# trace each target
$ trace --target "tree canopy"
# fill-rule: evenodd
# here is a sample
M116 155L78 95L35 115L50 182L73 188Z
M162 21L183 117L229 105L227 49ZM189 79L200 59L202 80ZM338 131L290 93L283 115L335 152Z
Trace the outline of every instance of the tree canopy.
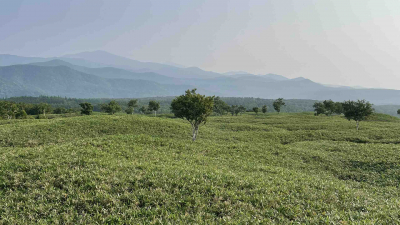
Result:
M91 115L93 112L93 108L92 104L91 104L87 102L83 102L85 103L80 103L81 108L82 108L81 110L81 114L84 115Z
M364 120L373 113L372 103L371 105L367 100L350 101L350 100L343 103L342 103L344 114L344 115L350 122L350 120L354 120L356 121L357 131L359 128L359 122Z
M109 104L104 104L101 106L101 110L105 112L110 114L111 115L115 114L117 112L121 111L121 106L114 100L113 100L108 103Z
M285 101L284 103L283 98L279 98L277 99L273 102L273 106L276 112L277 111L279 114L281 110L281 109L282 108L280 107L285 105Z
M148 109L148 110L153 111L155 116L156 116L156 112L158 111L160 107L160 103L156 101L152 100L150 102L149 100Z
M262 107L262 112L265 114L267 111L267 106L265 105L263 106Z
M259 111L259 108L257 107L253 107L252 111L253 110L257 115Z
M212 112L213 108L214 100L214 96L207 96L196 93L196 89L191 90L187 90L184 95L179 96L174 99L171 104L171 109L175 116L179 118L186 119L192 126L192 140L195 141L198 134L198 129L201 124L206 124L208 116L210 116Z

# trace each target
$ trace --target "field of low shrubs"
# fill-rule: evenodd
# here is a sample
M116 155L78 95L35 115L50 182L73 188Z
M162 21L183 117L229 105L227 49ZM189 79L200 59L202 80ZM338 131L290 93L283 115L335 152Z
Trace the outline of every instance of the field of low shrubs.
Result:
M367 121L362 121L358 132L354 121L349 121L340 116L315 116L311 113L289 113L256 115L251 113L240 116L212 116L205 126L200 127L198 139L192 143L190 123L166 115L162 118L138 115L99 115L46 119L0 120L0 224L79 224L142 224L222 224L226 223L241 224L400 224L400 210L400 119L377 113Z

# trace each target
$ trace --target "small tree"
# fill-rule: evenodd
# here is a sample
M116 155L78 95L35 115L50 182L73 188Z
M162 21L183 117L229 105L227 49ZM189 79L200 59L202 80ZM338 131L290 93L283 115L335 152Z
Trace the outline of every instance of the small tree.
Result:
M105 112L110 114L111 115L115 114L117 112L121 111L121 106L114 100L113 100L108 103L110 104L104 104L101 106L101 110Z
M148 106L148 110L153 111L154 111L154 115L156 116L156 112L158 111L160 107L160 103L152 100L152 101L149 102Z
M43 114L44 118L46 116L46 112L49 112L47 113L51 112L51 106L49 104L45 103L40 103L36 105L35 104L35 108L36 114Z
M280 113L281 107L282 106L286 105L285 104L285 102L283 102L283 98L279 98L273 102L273 106L275 110L279 113Z
M144 106L143 106L139 108L139 112L142 112L140 113L145 114L147 112L147 108Z
M231 112L232 116L236 115L237 116L242 113L245 112L246 112L246 108L244 106L240 105L241 106L233 105L229 107L229 111Z
M320 102L315 102L313 106L314 108L315 113L313 114L317 116L321 114L325 114L326 109L325 108L324 104Z
M25 110L21 109L16 113L15 118L18 119L27 119L28 116Z
M400 114L400 109L398 109L397 112L397 114Z
M208 96L208 97L196 93L196 89L191 90L187 90L184 95L179 96L174 99L171 104L171 109L176 117L188 120L192 127L192 141L195 141L198 134L199 126L202 124L206 124L208 116L212 113L214 96Z
M237 105L233 105L231 106L230 107L230 112L233 117L236 113L236 115L239 114L235 112L238 112L238 106Z
M12 102L6 101L1 101L0 104L0 117L2 117L6 119L11 119L15 118L16 113L18 112L18 108L16 104Z
M82 109L81 110L81 114L84 115L91 115L93 111L93 105L92 107L91 103L86 102L78 104L80 105Z
M262 111L264 114L267 113L267 106L265 105L263 106L262 107Z
M67 109L63 107L58 107L54 109L53 112L55 114L63 114L67 112Z
M356 126L357 132L359 129L359 122L364 120L373 113L373 109L371 104L368 102L364 100L352 101L348 100L350 101L346 101L342 104L344 112L344 116L350 121L351 120L355 120L356 122Z
M128 104L128 108L124 111L128 114L133 114L134 112L134 107L135 109L138 105L137 104L138 100L137 99L133 99L129 101Z
M324 114L328 116L329 116L333 114L335 110L335 103L331 100L326 100L324 101L323 102L323 103L325 110Z
M242 112L246 112L246 108L244 106L240 105L235 112L236 116L239 114L244 113Z
M253 109L252 109L256 114L257 115L258 115L259 109L258 107L253 107Z

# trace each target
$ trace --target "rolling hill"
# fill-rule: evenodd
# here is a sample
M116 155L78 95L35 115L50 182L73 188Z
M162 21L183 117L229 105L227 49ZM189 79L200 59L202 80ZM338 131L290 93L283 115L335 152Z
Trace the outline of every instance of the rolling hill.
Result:
M0 97L6 97L26 95L31 96L45 95L56 96L95 98L110 97L114 98L129 97L137 97L160 96L177 95L181 93L185 90L191 88L191 86L162 84L146 80L120 79L108 79L78 71L66 66L47 66L25 65L16 65L12 66L0 67L0 87L6 87L1 89Z

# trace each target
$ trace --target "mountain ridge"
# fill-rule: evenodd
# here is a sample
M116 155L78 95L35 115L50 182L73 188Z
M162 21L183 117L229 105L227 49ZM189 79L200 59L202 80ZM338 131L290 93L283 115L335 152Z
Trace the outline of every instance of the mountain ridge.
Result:
M4 72L4 67L0 67L0 97L24 95L31 95L36 96L40 94L74 97L92 97L96 98L103 97L133 97L172 96L181 94L186 89L195 87L204 94L226 97L286 98L299 99L312 99L321 100L330 99L337 101L364 99L368 100L375 104L400 104L400 91L387 89L359 89L348 87L332 87L314 82L304 77L290 79L280 75L270 73L265 75L241 74L225 75L203 70L197 67L179 68L169 66L165 68L173 68L170 72L179 71L178 75L170 76L156 72L142 67L147 64L138 61L142 69L135 70L131 69L124 69L130 65L120 66L110 66L101 61L109 58L110 54L104 53L105 57L101 60L92 61L82 58L69 58L55 57L51 58L29 57L21 57L10 55L0 55L0 65L12 63L21 63L19 67L26 65L35 65L50 73L45 76L36 72L28 70ZM46 86L40 82L30 82L29 77L34 80L39 79L55 80L52 85ZM75 91L71 92L65 91L61 85L59 89L53 88L66 83L73 86ZM133 61L123 57L117 64L129 63ZM57 69L45 69L41 67L56 67ZM62 80L61 75L66 76L67 80ZM63 66L72 69L58 68ZM74 83L74 79L78 80L78 84ZM116 57L117 61L122 58ZM182 74L192 74L187 76ZM83 85L78 85L81 81ZM92 87L97 87L98 91ZM73 57L76 55L67 55Z

